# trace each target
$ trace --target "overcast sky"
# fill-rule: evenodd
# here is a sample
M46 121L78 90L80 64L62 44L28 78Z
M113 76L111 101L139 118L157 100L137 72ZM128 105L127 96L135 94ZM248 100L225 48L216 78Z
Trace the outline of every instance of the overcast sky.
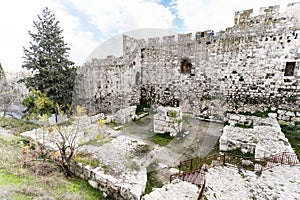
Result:
M254 14L258 13L259 7L273 5L281 5L281 11L284 11L287 4L291 2L296 2L300 0L28 0L24 1L16 0L1 0L0 11L0 61L5 71L9 71L22 70L23 56L23 46L28 47L30 39L28 32L29 30L34 31L33 26L33 21L37 20L37 15L41 13L44 7L48 7L60 22L60 27L64 30L63 35L70 48L70 58L77 65L82 65L90 53L101 43L114 36L123 32L141 28L158 28L169 29L176 32L183 33L212 29L217 31L233 25L234 12L240 10L254 8Z

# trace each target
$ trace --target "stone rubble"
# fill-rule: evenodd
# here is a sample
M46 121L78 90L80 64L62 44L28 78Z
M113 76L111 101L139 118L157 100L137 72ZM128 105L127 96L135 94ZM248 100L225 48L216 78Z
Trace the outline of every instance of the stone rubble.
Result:
M280 126L277 121L272 114L270 115L274 117L263 118L252 116L239 115L235 114L230 114L228 117L228 121L230 125L224 127L222 136L220 138L220 151L227 151L235 149L242 149L240 150L245 153L248 152L255 154L255 158L260 158L269 157L278 153L285 152L294 152L290 144L284 134L281 130ZM237 124L243 125L247 124L248 125L252 124L254 128L244 128L236 127Z
M300 192L299 188L300 182L300 166L278 166L271 169L262 172L260 176L251 171L239 170L233 167L216 167L209 169L206 175L206 190L204 194L208 200L218 200L237 199L241 200L264 199L280 199L284 200L293 199L300 199Z
M176 179L170 183L165 185L161 188L157 188L149 194L145 195L142 199L143 200L195 200L198 198L199 192L199 188L196 186L190 183L186 182Z
M135 114L136 110L136 106L131 106L123 109L118 110L115 114L114 117L115 115L115 122L119 124L124 124L131 121L138 116Z

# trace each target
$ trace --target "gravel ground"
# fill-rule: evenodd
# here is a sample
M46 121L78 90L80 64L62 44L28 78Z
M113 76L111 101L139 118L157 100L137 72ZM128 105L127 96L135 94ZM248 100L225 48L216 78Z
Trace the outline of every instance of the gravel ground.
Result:
M206 185L207 190L205 194L208 200L234 199L244 200L259 199L280 199L285 200L296 199L300 199L300 166L278 166L264 172L259 176L254 173L250 171L239 170L235 168L231 167L217 167L209 169L206 175L207 184Z

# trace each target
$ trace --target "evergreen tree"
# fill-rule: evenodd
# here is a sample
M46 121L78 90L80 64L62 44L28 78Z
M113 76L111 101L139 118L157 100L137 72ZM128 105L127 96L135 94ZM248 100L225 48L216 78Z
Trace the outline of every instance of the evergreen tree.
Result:
M36 29L35 33L28 31L32 39L29 49L24 47L24 58L25 60L22 67L26 68L32 72L34 76L25 78L21 81L25 82L27 88L31 91L38 90L46 94L49 98L62 107L66 107L67 105L71 105L74 82L76 74L76 69L73 67L74 63L68 59L69 55L68 51L71 50L67 46L63 39L62 33L63 31L59 26L59 22L51 12L46 7L39 16L38 14L38 21L34 21L32 26Z

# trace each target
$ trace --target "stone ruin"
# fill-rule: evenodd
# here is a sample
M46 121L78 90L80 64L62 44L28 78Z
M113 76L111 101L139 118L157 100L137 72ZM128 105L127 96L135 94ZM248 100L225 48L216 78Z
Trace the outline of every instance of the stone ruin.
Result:
M295 153L289 142L282 131L280 126L276 118L276 114L270 113L268 118L262 118L254 116L249 116L234 114L228 114L227 116L229 125L227 125L224 127L222 136L220 138L220 151L228 151L232 150L239 149L244 153L253 153L255 158L267 158L273 155L283 152Z
M171 137L172 136L175 136L180 132L182 131L182 113L181 108L167 107L163 107L161 106L156 109L156 113L157 112L154 116L154 133L169 133Z
M159 38L138 39L123 35L123 56L119 57L110 56L105 59L92 59L80 67L74 97L74 103L86 106L91 114L102 113L110 114L131 106L146 105L158 105L180 107L184 111L203 118L222 119L224 111L243 112L258 110L263 111L268 108L275 108L278 113L278 118L292 123L300 120L299 114L300 106L299 102L300 80L300 11L300 3L289 3L283 13L279 13L279 6L262 7L258 16L252 16L253 9L236 12L234 19L235 25L223 31L216 32L213 37L209 36L210 31L200 31L193 35L192 33L167 36Z

